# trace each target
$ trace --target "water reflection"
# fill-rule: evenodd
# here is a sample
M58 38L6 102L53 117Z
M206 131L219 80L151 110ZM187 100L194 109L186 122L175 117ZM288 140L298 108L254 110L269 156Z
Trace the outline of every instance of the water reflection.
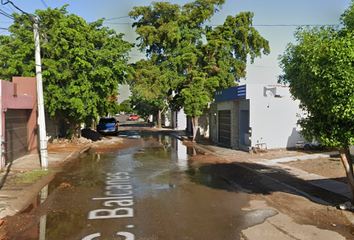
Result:
M173 150L172 157L173 161L176 162L180 169L181 170L187 170L188 168L188 161L189 157L187 153L187 147L182 144L184 143L174 138L172 138L171 141L171 146Z
M39 240L45 240L46 238L45 234L46 232L46 226L47 218L47 214L45 214L40 217L39 228ZM40 195L40 203L42 203L47 199L48 195L48 185L47 185L41 190Z
M94 222L90 222L87 218L88 209L97 209L102 208L101 202L97 201L92 201L92 198L97 198L102 197L102 193L105 189L104 180L104 174L124 171L132 173L132 185L134 189L134 197L138 199L154 198L158 198L161 193L172 192L178 191L179 187L188 181L188 172L190 156L198 153L194 148L184 146L182 142L175 138L172 138L166 135L153 135L143 134L139 137L127 138L127 141L138 141L139 144L132 144L132 148L120 150L115 153L103 154L90 154L80 157L72 162L64 168L63 172L59 173L51 183L42 190L39 199L42 204L49 194L53 194L50 201L51 207L42 212L46 213L40 217L38 229L38 240L51 239L51 240L60 239L79 239L79 236L88 235L98 231L102 228L123 230L127 227L134 224L116 220L104 225ZM62 188L64 182L67 187Z

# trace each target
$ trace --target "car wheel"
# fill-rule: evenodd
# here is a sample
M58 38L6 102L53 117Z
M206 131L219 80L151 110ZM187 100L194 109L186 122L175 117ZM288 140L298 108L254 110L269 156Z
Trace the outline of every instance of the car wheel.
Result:
M308 144L307 144L302 148L306 151L309 151L311 148L312 147Z

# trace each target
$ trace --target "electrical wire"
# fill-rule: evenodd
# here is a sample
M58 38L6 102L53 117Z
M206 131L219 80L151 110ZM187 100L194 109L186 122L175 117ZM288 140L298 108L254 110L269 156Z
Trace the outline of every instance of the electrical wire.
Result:
M9 13L1 9L0 10L0 14L10 19L14 20L14 17Z
M4 5L9 4L9 3L15 8L19 11L22 12L22 13L27 15L29 16L31 15L21 9L17 6L11 1L10 0L6 0L6 2L3 1L5 0L1 0L1 4Z
M104 21L108 21L120 19L126 18L130 18L130 16L122 16L120 17L116 17L104 19Z
M6 10L8 10L12 12L13 14L15 12L13 8L12 9L11 5L0 5Z
M41 1L45 8L49 8L45 1L46 0L41 0Z

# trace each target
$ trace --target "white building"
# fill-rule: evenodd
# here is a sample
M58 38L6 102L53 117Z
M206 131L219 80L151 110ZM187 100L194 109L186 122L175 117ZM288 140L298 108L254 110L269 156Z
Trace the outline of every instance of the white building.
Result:
M169 108L164 115L163 118L163 123L162 123L165 127L169 127L175 130L186 130L187 126L187 117L182 108L179 112L175 111L171 111Z
M212 141L236 149L248 151L254 147L271 149L282 148L294 148L297 141L302 139L299 133L299 128L297 121L302 112L299 107L299 101L294 101L291 97L288 87L276 85L246 84L246 85L234 87L215 92L215 102L211 104L210 113L210 137Z

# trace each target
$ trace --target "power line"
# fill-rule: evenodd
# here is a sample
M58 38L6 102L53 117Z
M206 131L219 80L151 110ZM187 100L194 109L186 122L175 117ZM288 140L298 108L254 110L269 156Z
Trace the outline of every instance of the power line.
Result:
M41 1L45 8L49 8L45 1L46 0L41 0Z
M324 27L335 26L339 26L342 24L301 24L303 25L297 24L255 24L254 27L302 27L306 26L311 27L318 27L322 26Z
M132 25L132 23L106 23L104 24L111 25Z
M14 20L14 17L10 14L1 9L0 10L0 14L10 19Z
M7 10L12 11L13 14L15 12L13 8L12 9L11 5L7 5L7 6L2 5L3 8Z
M116 17L104 19L104 21L108 21L120 19L126 18L130 18L130 16L122 16L120 17Z
M256 27L304 27L305 26L310 27L328 27L332 26L333 27L338 27L343 25L341 24L254 24L251 26ZM109 25L131 25L134 23L124 22L107 22L104 24ZM218 25L216 24L206 25L208 24L203 24L203 26L207 26L212 27L222 26L222 24Z
M22 13L27 15L30 16L30 14L29 14L18 7L11 1L10 0L6 0L6 2L3 1L5 0L1 0L1 4L4 5L9 4L9 3L19 11L22 12Z

